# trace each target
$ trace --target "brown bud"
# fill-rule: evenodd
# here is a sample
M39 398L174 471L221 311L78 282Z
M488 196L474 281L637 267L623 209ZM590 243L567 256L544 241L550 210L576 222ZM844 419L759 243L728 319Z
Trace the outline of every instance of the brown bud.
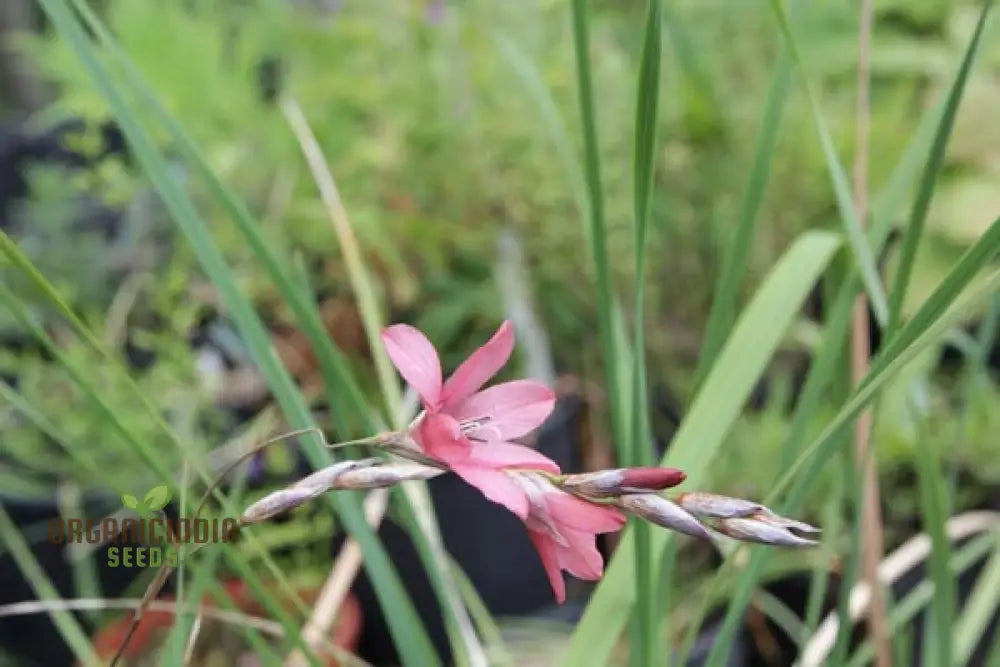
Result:
M564 476L559 485L569 491L594 498L609 498L631 493L641 493L661 490L679 484L686 478L682 471L672 468L645 467L605 470Z
M617 500L617 505L627 512L663 527L706 540L711 540L711 536L707 529L692 515L676 504L658 495L650 493L628 494L620 496Z

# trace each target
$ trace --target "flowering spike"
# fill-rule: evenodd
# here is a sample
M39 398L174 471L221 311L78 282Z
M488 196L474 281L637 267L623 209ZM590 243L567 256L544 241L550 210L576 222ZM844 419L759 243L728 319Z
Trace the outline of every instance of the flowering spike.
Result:
M617 500L618 505L627 512L661 526L695 537L711 541L711 536L707 529L693 516L683 508L661 496L649 493L642 494L628 494L620 496Z
M569 491L593 498L608 498L630 493L642 493L661 490L681 483L687 477L682 471L672 468L645 467L604 470L580 474L566 475L560 482L560 486Z
M818 542L796 535L786 527L772 523L758 517L752 518L734 518L721 520L718 527L718 531L736 540L786 547L808 547L815 546Z

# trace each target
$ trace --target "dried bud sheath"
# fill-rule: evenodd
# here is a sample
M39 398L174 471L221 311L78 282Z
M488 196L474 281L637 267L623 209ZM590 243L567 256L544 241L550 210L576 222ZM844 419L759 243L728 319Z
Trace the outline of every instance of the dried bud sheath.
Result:
M679 495L677 501L684 509L701 518L710 521L713 528L736 540L788 547L803 547L816 545L815 541L801 537L792 531L798 531L805 534L815 534L820 531L809 524L780 516L761 504L746 500L707 493L687 493Z
M249 524L264 521L296 507L323 493L325 489L318 487L310 488L293 486L269 494L246 509L240 519L241 524Z
M781 516L761 504L741 499L706 493L686 493L680 495L677 500L680 505L693 514L703 519L720 520L723 525L729 524L731 532L742 534L747 532L752 533L765 534L775 539L786 539L789 546L801 546L812 541L802 540L789 531L796 531L809 535L820 533L819 529L803 522ZM746 538L750 541L762 541L761 540ZM720 526L720 532L727 532ZM786 534L790 539L781 535ZM765 542L775 544L779 542Z
M658 495L650 493L643 494L628 494L620 496L617 500L617 505L627 512L663 527L706 540L711 540L711 536L707 529L692 515L676 504Z
M747 500L728 497L709 493L693 492L680 494L675 501L689 512L697 516L723 519L747 517L767 510L762 505Z
M565 475L560 482L560 486L567 491L593 498L610 498L628 494L638 494L662 490L679 484L687 477L682 471L672 468L648 467L636 467L605 470L588 473Z
M806 539L795 534L785 527L757 518L733 518L721 520L717 529L722 533L736 540L785 547L808 547L817 545L815 540Z
M269 494L246 509L241 518L241 523L246 524L262 521L292 509L330 490L359 489L374 489L413 479L428 479L444 472L439 469L412 463L388 463L376 458L340 462L317 471L286 488Z
M320 493L336 487L338 480L346 474L365 469L382 462L376 458L368 458L366 459L342 461L316 471L296 482L289 488L321 488Z
M342 489L374 489L393 485L405 481L419 479L428 479L443 474L444 470L414 463L405 463L383 464L346 472L338 477L333 488Z

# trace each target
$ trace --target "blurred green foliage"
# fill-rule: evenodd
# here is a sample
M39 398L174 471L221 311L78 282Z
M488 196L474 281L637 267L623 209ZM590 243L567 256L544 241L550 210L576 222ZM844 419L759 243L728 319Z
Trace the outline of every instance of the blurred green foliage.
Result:
M534 295L560 371L588 376L597 366L596 317L583 235L585 231L573 164L561 159L560 137L579 137L569 25L562 2L343 2L330 9L268 0L222 3L108 0L101 13L166 106L192 134L221 178L248 201L269 241L303 260L319 293L331 299L349 297L346 273L329 221L273 93L293 95L303 106L325 152L392 316L416 324L440 345L448 367L491 333L502 313L494 275L498 231L513 230L524 244ZM667 19L648 269L648 379L683 409L723 249L733 225L778 47L771 18L754 3L682 3L673 6ZM19 213L32 223L18 230L18 242L89 322L111 327L114 345L135 344L156 356L139 377L143 389L170 402L208 442L232 429L207 388L192 392L205 377L184 338L216 304L185 245L177 243L142 175L119 158L81 174L40 167L31 174L32 196ZM925 111L946 85L976 11L971 2L880 2L873 59L872 182L883 185ZM1000 136L994 112L1000 99L1000 41L989 37L963 103L905 309L911 313L1000 209ZM921 437L988 483L1000 480L990 439L1000 412L999 388L985 371L963 386L937 372L936 354L897 379L880 406L877 440L887 469L907 460ZM622 288L631 280L631 201L632 101L641 3L595 3L592 38L613 281ZM796 90L789 103L751 257L747 293L801 230L837 224L834 201L805 100ZM807 322L777 361L764 409L745 415L731 436L742 454L713 466L716 485L747 497L762 497L773 473L759 462L777 456L796 386L793 378L811 344ZM849 155L853 140L856 17L853 5L815 1L799 28L841 156ZM51 417L72 442L93 446L78 453L106 468L117 449L102 448L104 425L92 423L62 375L36 353L7 351L1 369L19 378L19 391ZM36 124L80 115L97 125L107 119L107 108L66 43L47 33L24 38L23 46L58 93ZM277 329L292 320L249 249L202 192L195 192L243 286ZM13 418L3 424L13 451L25 465L51 442L36 426ZM111 238L77 223L88 206L121 207L121 229ZM900 405L918 384L931 429L919 435ZM550 119L504 44L511 44L555 105ZM101 383L100 363L81 354L81 363ZM15 289L24 283L6 266L1 272ZM73 146L90 150L96 138L83 134ZM363 365L365 349L349 349Z

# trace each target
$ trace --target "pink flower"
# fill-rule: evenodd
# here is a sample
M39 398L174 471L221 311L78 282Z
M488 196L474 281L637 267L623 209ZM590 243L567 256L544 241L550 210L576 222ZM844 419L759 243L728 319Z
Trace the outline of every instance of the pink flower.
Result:
M595 534L619 531L627 521L622 513L611 507L593 504L564 492L538 474L511 472L510 476L519 484L529 498L530 508L525 522L530 538L538 551L557 601L561 604L565 599L565 585L561 570L566 570L578 578L586 580L599 580L603 573L603 559L595 544Z
M501 470L508 468L524 468L559 474L559 468L554 462L534 450L508 441L531 432L546 419L555 404L554 393L543 384L528 380L507 382L479 391L483 384L497 373L509 359L514 345L513 327L505 321L491 339L467 358L447 380L443 381L439 358L432 344L418 329L404 324L393 325L383 331L382 339L390 358L402 376L420 395L424 410L410 432L425 454L443 463L491 500L504 505L522 519L528 516L528 500L523 490Z

